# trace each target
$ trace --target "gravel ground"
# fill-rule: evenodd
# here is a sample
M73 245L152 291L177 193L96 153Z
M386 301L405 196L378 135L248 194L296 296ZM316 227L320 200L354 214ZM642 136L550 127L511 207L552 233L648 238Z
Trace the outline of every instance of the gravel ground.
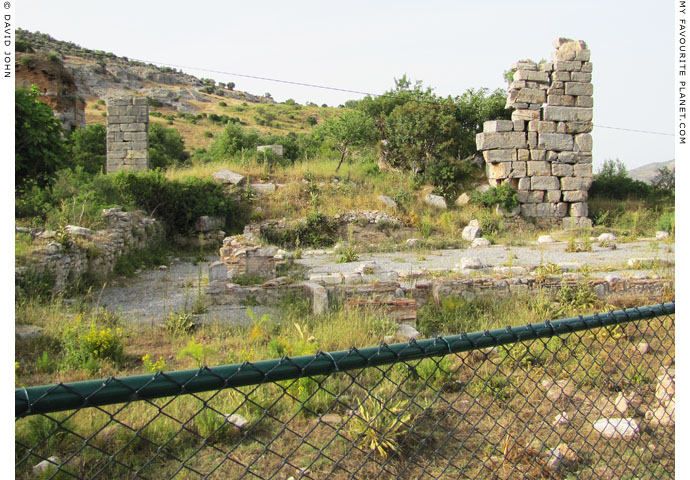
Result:
M617 250L603 249L593 244L593 252L565 253L567 243L563 242L533 246L507 247L499 245L481 248L434 251L409 251L393 253L362 254L358 262L337 264L335 254L325 254L305 257L296 262L308 267L310 274L353 272L365 262L375 261L380 271L395 271L403 273L418 270L451 270L464 257L479 257L487 266L500 266L512 261L513 266L533 267L549 263L576 262L582 265L588 265L595 270L608 266L624 268L630 258L653 258L673 262L675 246L650 240L642 240L634 242L617 244ZM125 319L132 321L162 323L169 312L191 308L199 294L198 283L200 274L202 279L201 293L203 294L205 281L208 277L208 265L220 259L216 256L208 256L204 264L197 265L177 259L167 266L167 270L156 269L143 272L131 279L126 279L104 287L97 302L110 310L121 313ZM215 305L210 307L207 313L198 317L204 320L217 320L236 323L249 323L245 306ZM617 274L631 275L650 272L610 269L600 275ZM266 313L273 314L277 311L272 307L258 306L250 308L260 316Z

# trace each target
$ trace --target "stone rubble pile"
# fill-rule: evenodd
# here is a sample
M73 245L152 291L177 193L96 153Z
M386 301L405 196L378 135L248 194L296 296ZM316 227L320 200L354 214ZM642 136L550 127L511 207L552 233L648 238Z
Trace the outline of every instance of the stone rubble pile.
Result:
M513 80L509 87L506 108L513 108L511 120L497 120L484 122L484 131L476 136L477 150L482 152L486 163L486 174L492 187L507 182L517 189L521 215L561 222L564 228L591 227L591 222L588 218L587 198L592 179L592 151L593 105L592 66L586 42L560 38L554 41L555 48L551 62L536 63L530 60L520 61L512 66Z

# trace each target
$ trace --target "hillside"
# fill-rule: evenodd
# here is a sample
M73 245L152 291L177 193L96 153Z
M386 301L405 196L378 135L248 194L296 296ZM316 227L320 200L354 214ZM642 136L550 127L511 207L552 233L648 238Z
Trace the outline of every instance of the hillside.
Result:
M234 85L219 83L212 79L201 79L169 67L161 67L116 56L112 53L82 47L72 42L57 40L47 34L17 29L17 64L27 63L33 57L40 59L49 56L58 60L73 77L78 94L86 100L86 124L105 124L105 109L102 102L109 96L127 94L149 97L151 121L175 127L182 136L188 149L205 148L228 121L235 121L244 126L253 127L263 134L308 133L314 120L319 124L322 119L332 114L336 109L312 104L303 106L289 100L279 105L269 96L260 96L234 89Z
M657 174L658 170L664 167L667 167L672 170L675 170L675 160L671 160L666 162L658 162L652 163L633 169L628 172L631 178L640 181L650 184L652 180Z

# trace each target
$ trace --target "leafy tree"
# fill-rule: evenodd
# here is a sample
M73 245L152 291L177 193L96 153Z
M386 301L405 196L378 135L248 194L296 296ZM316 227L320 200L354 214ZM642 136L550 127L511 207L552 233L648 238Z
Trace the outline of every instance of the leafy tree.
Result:
M651 184L653 187L662 190L675 190L675 169L671 169L665 166L657 170L656 176L652 179Z
M209 147L209 152L216 160L221 160L233 155L244 150L254 150L258 144L261 138L259 132L254 129L245 130L237 123L232 122L227 124L223 131L215 136L215 139Z
M313 126L317 124L317 119L316 117L312 115L313 116L309 116L306 118L306 122L311 126Z
M628 174L626 167L619 159L613 160L610 159L605 161L599 171L594 177L592 184L589 191L590 196L598 196L620 200L624 200L630 198L636 198L643 199L647 198L651 190L650 186L643 182L632 179Z
M184 151L184 142L181 136L177 130L173 128L167 128L158 123L152 123L149 127L149 164L151 168L165 168L171 165L179 164L183 162L188 158L188 154Z
M106 126L99 124L90 124L84 129L77 129L72 132L70 138L71 154L73 164L83 167L84 171L93 174L97 173L105 169L106 163Z
M228 82L227 84L227 88L230 90L234 90L235 86L235 83L233 82Z
M51 107L38 101L38 89L35 85L30 90L22 88L15 89L15 185L20 185L29 180L33 180L42 185L49 183L51 176L60 168L67 165L68 159L68 150L67 143L63 136L64 132L60 121L54 117Z
M352 153L353 149L356 149L372 142L375 138L375 126L371 118L363 112L356 110L347 110L337 117L332 117L326 120L323 125L323 130L325 137L331 139L335 148L341 155L336 171L337 172L346 156Z

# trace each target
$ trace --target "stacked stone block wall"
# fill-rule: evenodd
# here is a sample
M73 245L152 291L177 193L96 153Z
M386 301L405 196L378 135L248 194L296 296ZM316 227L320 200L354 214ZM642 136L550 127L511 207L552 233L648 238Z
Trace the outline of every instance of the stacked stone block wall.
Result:
M146 98L127 96L126 97L110 98L107 102L107 161L106 174L122 170L148 171L148 157L148 102Z
M554 42L555 49L551 62L520 61L512 66L513 79L509 87L506 108L513 108L511 120L498 120L485 122L483 132L476 136L477 150L482 152L486 165L486 174L493 187L507 182L517 189L521 216L534 217L560 223L566 228L589 227L591 223L588 218L587 198L592 179L592 151L593 105L592 66L586 42L560 38Z

